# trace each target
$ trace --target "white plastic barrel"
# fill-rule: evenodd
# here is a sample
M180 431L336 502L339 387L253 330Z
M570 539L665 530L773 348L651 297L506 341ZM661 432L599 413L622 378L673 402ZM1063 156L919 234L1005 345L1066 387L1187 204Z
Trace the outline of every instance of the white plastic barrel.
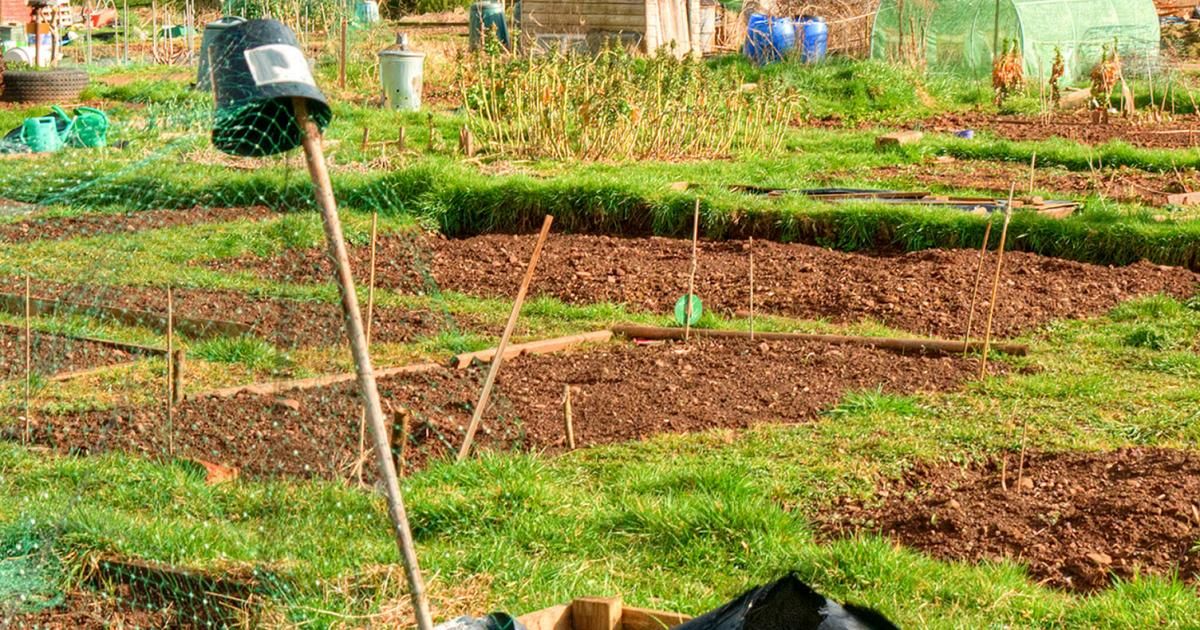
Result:
M392 109L407 111L415 111L420 110L423 81L423 65L425 53L399 49L393 47L380 52L380 70L385 104Z

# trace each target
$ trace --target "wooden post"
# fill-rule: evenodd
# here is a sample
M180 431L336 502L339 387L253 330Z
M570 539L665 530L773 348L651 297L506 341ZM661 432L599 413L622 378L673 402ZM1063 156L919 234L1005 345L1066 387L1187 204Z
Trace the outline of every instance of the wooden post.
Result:
M475 153L474 138L472 133L468 127L464 125L460 130L460 135L459 139L460 149L464 156L468 158L474 157Z
M361 145L361 150L365 152L368 148L369 140L369 127L364 127L363 130Z
M552 215L546 215L543 225L505 327L493 358L478 402L475 408L462 445L457 456L457 461L462 462L469 453L474 437L479 425L504 356L504 352L516 324L524 300L533 276L535 268L548 235L553 219Z
M123 14L121 28L121 32L123 36L123 63L128 66L129 60L129 19L128 0L123 0Z
M377 240L377 225L378 213L373 211L370 233L369 274L367 312L367 316L365 324L365 336L368 347L370 346L373 323L373 311L375 288ZM359 436L359 456L355 465L355 475L360 486L363 482L362 472L367 454L365 441L366 437L366 411L365 406L360 413Z
M399 128L397 141L398 145L398 151L403 152L406 148L406 129L403 125Z
M158 62L158 21L157 0L153 0L152 5L152 47L151 51L152 55L152 62Z
M688 285L688 290L685 299L685 342L690 339L690 330L694 289L694 283L697 266L698 236L699 215L700 207L700 199L698 196L695 201L694 212L692 247L691 264Z
M31 440L31 408L32 354L31 350L32 342L31 311L31 279L27 273L25 280L24 319L24 364L25 372L24 395L24 412L25 422L23 439L26 444Z
M339 63L338 82L339 89L344 90L346 87L346 69L347 47L347 18L343 15L341 22L340 29Z
M750 301L749 308L750 332L750 340L754 341L755 325L755 307L754 294L755 290L754 283L754 240L752 236L749 239L749 285L750 283L749 294Z
M563 399L565 431L567 441L567 445L570 450L575 450L575 438L573 428L573 424L571 398L571 386L568 384L564 384L564 395Z
M980 367L980 378L985 377L993 319L1001 274L1006 238L1012 212L1012 202L1015 189L1015 183L1010 190L1009 202L1007 207L998 249L998 256L986 327Z
M405 464L408 444L408 438L411 428L411 419L412 415L411 411L405 408L401 408L393 414L392 438L391 439L394 451L396 455L396 467L398 471L402 472Z
M184 382L183 375L186 358L186 351L181 348L175 348L171 354L172 362L172 400L173 404L177 405L182 403L184 398Z
M167 448L169 456L174 456L174 397L173 390L174 386L173 363L174 350L173 346L174 327L173 288L169 284L167 290L166 355L166 402L167 420L166 424L167 438Z
M381 480L384 484L393 529L406 571L415 617L419 630L433 630L424 582L420 572L414 543L388 442L388 435L362 322L341 226L323 152L320 130L315 121L309 117L306 99L294 98L293 106L297 121L302 130L302 140L308 169L314 184L317 200L321 210L328 246L335 265L349 341L355 361L358 381L367 407L367 416L375 447Z
M1029 181L1029 194L1032 196L1034 188L1034 184L1036 163L1036 158L1037 156L1036 151L1032 153L1031 162Z
M992 228L992 218L989 216L979 254L971 299L971 303L964 338L964 357L969 349L969 343L973 322L973 318L982 277L982 271Z

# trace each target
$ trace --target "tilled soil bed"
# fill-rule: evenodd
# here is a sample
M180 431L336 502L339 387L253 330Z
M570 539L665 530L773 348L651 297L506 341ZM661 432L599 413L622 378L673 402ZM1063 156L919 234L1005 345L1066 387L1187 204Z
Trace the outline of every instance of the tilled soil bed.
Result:
M133 606L126 600L87 591L77 591L65 595L59 604L34 612L25 612L17 614L7 614L0 608L0 628L51 630L102 630L114 628L188 628L199 627L185 622L161 607L153 611Z
M1035 170L1035 189L1052 190L1078 197L1099 194L1111 199L1157 206L1166 205L1169 195L1200 189L1200 176L1194 171L1175 173L1153 173L1131 168L1103 169L1092 173L1071 171L1061 168L1043 168ZM905 178L924 186L934 186L956 190L970 189L992 192L1000 198L1006 197L1012 182L1028 182L1029 170L1027 165L986 161L960 161L954 160L921 164L881 167L870 170L870 177L874 179Z
M1058 137L1086 144L1101 144L1114 140L1119 140L1138 147L1155 148L1186 148L1200 146L1200 124L1193 117L1181 116L1176 121L1156 122L1142 119L1136 120L1125 119L1117 115L1111 116L1107 124L1092 123L1090 112L1080 111L1072 113L1059 113L1044 119L1037 117L1014 115L996 115L980 113L957 113L943 114L909 125L929 131L952 132L967 129L990 132L1009 140L1039 140Z
M565 444L562 405L565 386L572 386L573 423L578 446L588 446L642 439L658 434L747 427L762 422L794 423L810 420L851 390L880 388L895 393L950 390L974 375L978 363L956 357L907 356L860 347L793 342L752 343L746 340L693 340L692 344L641 345L619 344L552 355L524 356L505 362L478 440L481 446L499 449L560 450ZM346 477L358 455L360 402L353 381L334 386L286 392L276 397L241 394L231 398L202 398L186 401L176 410L174 443L177 455L233 466L252 476ZM405 464L410 469L458 449L484 376L480 368L457 371L440 368L381 379L379 386L387 408L408 408L412 413ZM40 414L35 418L35 440L64 452L87 453L118 450L157 455L166 451L165 423L161 409L121 409L54 417Z
M317 346L343 344L346 338L340 304L259 297L235 291L192 289L174 289L174 317L228 321L252 327L255 333L283 346ZM165 315L167 310L167 297L165 288L135 286L91 286L35 281L30 292L34 298L61 301L88 307L97 306L131 309ZM419 336L432 334L456 325L443 314L392 307L376 307L373 313L372 341L385 343L410 341ZM0 293L21 294L24 290L24 279L0 276Z
M1017 480L1017 456L1009 456L1007 468L1008 492L1001 488L999 463L973 467L945 466L920 468L880 490L881 504L865 506L854 501L841 505L822 521L826 534L836 536L862 531L877 532L943 559L977 561L1009 557L1026 565L1032 577L1055 587L1088 592L1109 586L1113 577L1128 578L1138 573L1166 575L1177 569L1182 580L1200 582L1200 557L1195 546L1200 538L1200 453L1166 449L1136 448L1104 453L1046 453L1027 455L1021 484Z
M214 223L244 219L259 220L274 215L274 211L262 206L228 208L206 208L198 207L189 209L145 211L125 214L101 213L64 217L44 218L32 217L9 223L0 223L0 243L22 243L41 240L60 240L126 232L131 233L139 231L205 223Z
M138 357L123 350L103 344L42 333L35 331L31 337L30 352L33 372L45 376L126 362L134 360ZM19 377L24 378L25 355L25 341L23 329L0 325L0 381Z
M979 252L971 250L931 250L895 255L847 253L806 245L758 241L754 245L757 312L804 318L822 318L844 324L870 319L917 334L954 337L963 334ZM574 304L616 302L638 309L667 313L687 288L692 243L676 239L555 234L547 241L530 294L549 295ZM1123 267L1106 267L1017 252L1005 254L1003 285L995 314L994 332L1001 336L1013 336L1054 319L1095 316L1132 297L1162 293L1181 298L1193 296L1200 276L1187 270L1141 263ZM381 286L418 293L430 290L429 277L441 289L488 297L510 297L515 294L536 237L529 235L488 235L458 240L401 236L380 241L377 281ZM707 309L724 313L745 312L749 305L749 243L742 241L701 242L696 287ZM328 276L326 258L321 250L304 250L269 258L228 259L211 263L214 268L252 272L274 280L301 283L324 282ZM358 277L367 272L368 248L352 248L352 264ZM988 291L983 292L980 309L987 308ZM987 265L996 264L992 253Z

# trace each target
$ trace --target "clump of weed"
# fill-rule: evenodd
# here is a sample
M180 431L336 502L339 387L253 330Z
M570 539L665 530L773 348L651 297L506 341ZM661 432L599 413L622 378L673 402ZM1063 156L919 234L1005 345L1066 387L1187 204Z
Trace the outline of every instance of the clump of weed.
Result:
M198 358L217 363L239 364L256 373L281 373L287 371L292 365L292 361L288 354L265 341L254 337L243 336L235 338L220 337L204 341L192 347L189 351Z
M1176 343L1172 335L1157 326L1146 324L1142 324L1135 327L1123 337L1123 344L1130 347L1143 348L1159 351L1174 347Z

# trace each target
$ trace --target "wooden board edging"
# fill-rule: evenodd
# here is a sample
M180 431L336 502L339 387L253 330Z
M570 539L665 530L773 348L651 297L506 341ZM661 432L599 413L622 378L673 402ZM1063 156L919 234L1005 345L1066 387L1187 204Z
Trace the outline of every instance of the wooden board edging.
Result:
M277 381L224 388L201 393L191 396L193 398L228 398L244 393L263 396L301 389L310 389L356 380L357 373L340 373L286 381ZM418 373L442 370L444 366L432 363L420 363L410 365L378 369L374 371L376 379L403 373Z
M579 344L592 342L597 343L603 343L611 340L614 331L607 329L591 332L518 344L509 345L504 352L503 360L527 354L543 354L556 352ZM490 363L496 354L496 347L484 350L456 355L450 359L449 365L456 369L465 369L477 360L483 363Z

